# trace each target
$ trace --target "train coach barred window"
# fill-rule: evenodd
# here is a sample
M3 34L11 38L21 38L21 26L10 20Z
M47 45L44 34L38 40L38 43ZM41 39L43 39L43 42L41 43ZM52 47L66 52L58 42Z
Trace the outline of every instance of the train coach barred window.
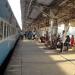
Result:
M14 33L14 29L15 28L11 27L11 35L15 34Z
M3 34L3 22L1 20L0 25L0 40L2 40Z
M6 27L6 37L8 37L8 24Z
M9 24L7 27L7 37L11 35L11 30Z
M15 34L15 32L16 32L14 28L13 29L13 34Z
M12 27L10 25L9 30L9 34L11 37L12 33Z
M7 36L10 36L10 29L9 24L7 28L8 32L7 30Z
M5 22L4 29L4 38L6 38L6 24Z
M14 34L14 28L12 28L12 34Z

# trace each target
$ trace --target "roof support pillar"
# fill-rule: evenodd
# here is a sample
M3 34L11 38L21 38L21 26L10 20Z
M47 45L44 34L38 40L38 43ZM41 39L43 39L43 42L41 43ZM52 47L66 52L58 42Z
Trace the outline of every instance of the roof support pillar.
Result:
M53 35L57 35L58 30L58 26L57 19L52 20L54 21L53 24Z
M69 21L64 22L65 26L64 25L64 29L67 35L67 33L69 29Z
M50 27L51 31L51 35L57 35L58 30L58 26L57 19L53 19L49 21L51 22L50 26L51 25Z

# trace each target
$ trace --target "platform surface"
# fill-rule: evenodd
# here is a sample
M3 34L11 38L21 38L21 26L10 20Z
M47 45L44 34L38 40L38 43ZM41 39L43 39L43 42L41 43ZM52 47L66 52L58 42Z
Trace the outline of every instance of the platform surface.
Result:
M10 62L5 72L5 75L75 75L75 52L67 53L63 53L59 54L54 50L52 50L45 48L44 44L38 43L34 41L30 40L31 41L27 40L20 40L16 47L12 57L11 58Z

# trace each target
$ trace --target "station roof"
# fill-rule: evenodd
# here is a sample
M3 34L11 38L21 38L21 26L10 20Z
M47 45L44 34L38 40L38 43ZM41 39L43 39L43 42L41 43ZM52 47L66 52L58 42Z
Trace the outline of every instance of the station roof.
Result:
M21 5L22 17L22 21L24 26L29 25L35 21L36 23L39 21L40 23L41 19L40 21L41 18L44 19L44 17L49 16L45 19L51 18L56 19L58 19L58 22L65 21L67 21L71 19L75 19L75 14L74 16L75 12L75 0L21 0ZM38 20L36 21L34 20Z

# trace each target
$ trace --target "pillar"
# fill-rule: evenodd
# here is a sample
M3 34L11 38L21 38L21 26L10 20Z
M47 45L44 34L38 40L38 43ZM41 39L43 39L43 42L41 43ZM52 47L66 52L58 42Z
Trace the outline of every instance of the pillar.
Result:
M65 26L64 25L64 29L67 35L67 33L69 29L69 21L64 22Z
M53 28L53 35L57 35L58 29L58 24L56 19L54 19Z
M51 26L50 27L52 36L53 35L57 35L58 30L58 26L57 19L52 19L51 22Z

